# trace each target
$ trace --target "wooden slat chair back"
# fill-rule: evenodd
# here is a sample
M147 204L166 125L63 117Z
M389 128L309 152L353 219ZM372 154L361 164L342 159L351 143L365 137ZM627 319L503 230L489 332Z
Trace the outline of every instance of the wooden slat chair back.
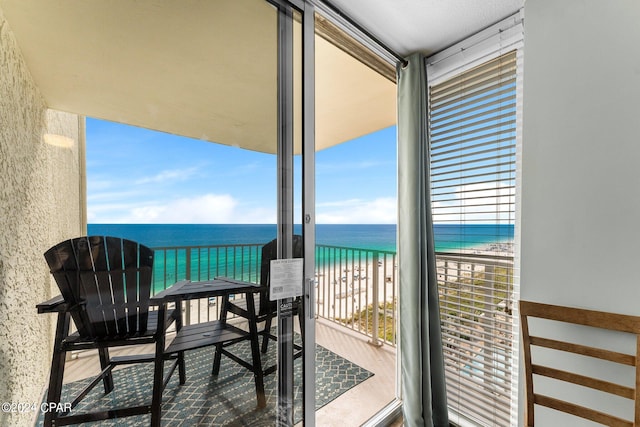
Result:
M45 254L51 272L65 300L71 304L71 314L80 335L100 339L155 333L155 328L148 331L148 317L153 261L153 251L149 248L130 240L111 237L91 236L64 241L48 250Z
M534 426L534 406L539 405L580 417L605 425L614 426L640 426L640 368L640 317L620 314L524 301L519 302L520 311L526 384L526 412L525 416L526 426ZM635 354L627 354L598 346L576 343L530 334L531 319L544 319L551 321L584 326L635 335ZM536 392L534 379L539 376L545 377L593 389L603 393L630 399L634 410L634 420L629 420L575 403L574 396L568 396L569 401ZM629 366L635 376L632 386L618 384L593 376L562 370L552 366L538 364L537 360L532 360L532 347L540 347L560 352L564 355L573 354Z
M178 366L182 385L185 381L185 369L183 352L172 354L165 352L165 329L175 321L178 326L180 321L178 310L170 310L166 314L164 307L153 311L148 310L152 284L153 252L150 248L130 240L115 237L93 236L84 236L61 242L46 251L45 258L62 295L37 305L38 313L58 313L47 401L50 405L60 403L67 352L84 349L97 349L102 372L71 402L71 410L102 380L105 395L114 389L112 371L117 365L154 362L153 390L149 398L150 404L84 413L70 412L69 407L61 411L49 411L45 413L44 426L63 425L145 414L152 414L150 424L155 427L161 425L161 412L162 392L173 372ZM109 348L141 344L155 344L155 354L110 357ZM164 360L174 359L168 374L164 374ZM69 335L70 320L75 324L77 331ZM162 324L165 328L158 328L158 324Z

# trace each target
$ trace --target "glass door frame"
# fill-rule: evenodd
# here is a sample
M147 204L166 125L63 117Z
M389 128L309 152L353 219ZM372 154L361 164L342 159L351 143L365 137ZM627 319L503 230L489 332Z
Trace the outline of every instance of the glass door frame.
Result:
M278 88L277 213L278 258L293 258L294 202L293 182L294 178L293 160L294 156L294 125L302 126L302 220L304 248L304 259L302 291L302 304L298 315L302 318L303 354L303 425L315 427L315 314L314 310L315 296L315 148L315 80L314 76L315 44L314 6L302 0L266 0L278 9ZM287 304L293 303L292 298L277 301L278 313L277 393L276 426L293 426L293 391L294 387L293 360L293 318ZM302 15L302 76L302 123L294 123L294 42L293 38L294 12Z

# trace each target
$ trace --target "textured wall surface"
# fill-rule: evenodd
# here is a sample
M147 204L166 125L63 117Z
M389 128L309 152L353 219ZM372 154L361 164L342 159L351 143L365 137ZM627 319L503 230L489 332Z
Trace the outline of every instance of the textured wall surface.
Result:
M79 140L83 141L84 136L79 134L79 118L75 115L47 110L45 103L31 77L7 23L0 9L0 402L32 403L40 401L43 388L47 385L51 351L53 315L38 315L34 305L51 297L54 284L50 277L42 253L58 241L81 233L80 189L81 164L79 160ZM33 425L34 412L14 413L0 412L0 426ZM49 144L50 140L66 142L66 146Z

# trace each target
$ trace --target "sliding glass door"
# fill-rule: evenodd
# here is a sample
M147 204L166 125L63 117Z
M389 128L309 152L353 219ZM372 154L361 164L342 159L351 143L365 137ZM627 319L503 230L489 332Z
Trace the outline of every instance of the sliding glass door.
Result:
M278 29L277 125L277 224L278 258L289 261L278 265L284 269L273 270L271 276L271 299L277 302L277 377L276 426L291 426L302 420L305 425L315 426L315 321L314 306L315 236L314 159L315 149L314 118L313 11L311 6L299 2L271 1L278 11L277 25ZM302 262L296 260L302 255Z

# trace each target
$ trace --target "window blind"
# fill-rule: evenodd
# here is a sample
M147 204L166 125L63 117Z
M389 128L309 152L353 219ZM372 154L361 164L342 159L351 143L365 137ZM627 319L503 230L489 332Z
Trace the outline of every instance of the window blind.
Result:
M475 424L491 426L509 426L512 415L512 396L517 373L517 360L514 356L514 335L512 309L514 305L514 238L516 186L517 81L518 77L517 54L515 50L482 63L429 87L429 116L431 192L436 248L436 264L439 288L448 401L453 412Z

